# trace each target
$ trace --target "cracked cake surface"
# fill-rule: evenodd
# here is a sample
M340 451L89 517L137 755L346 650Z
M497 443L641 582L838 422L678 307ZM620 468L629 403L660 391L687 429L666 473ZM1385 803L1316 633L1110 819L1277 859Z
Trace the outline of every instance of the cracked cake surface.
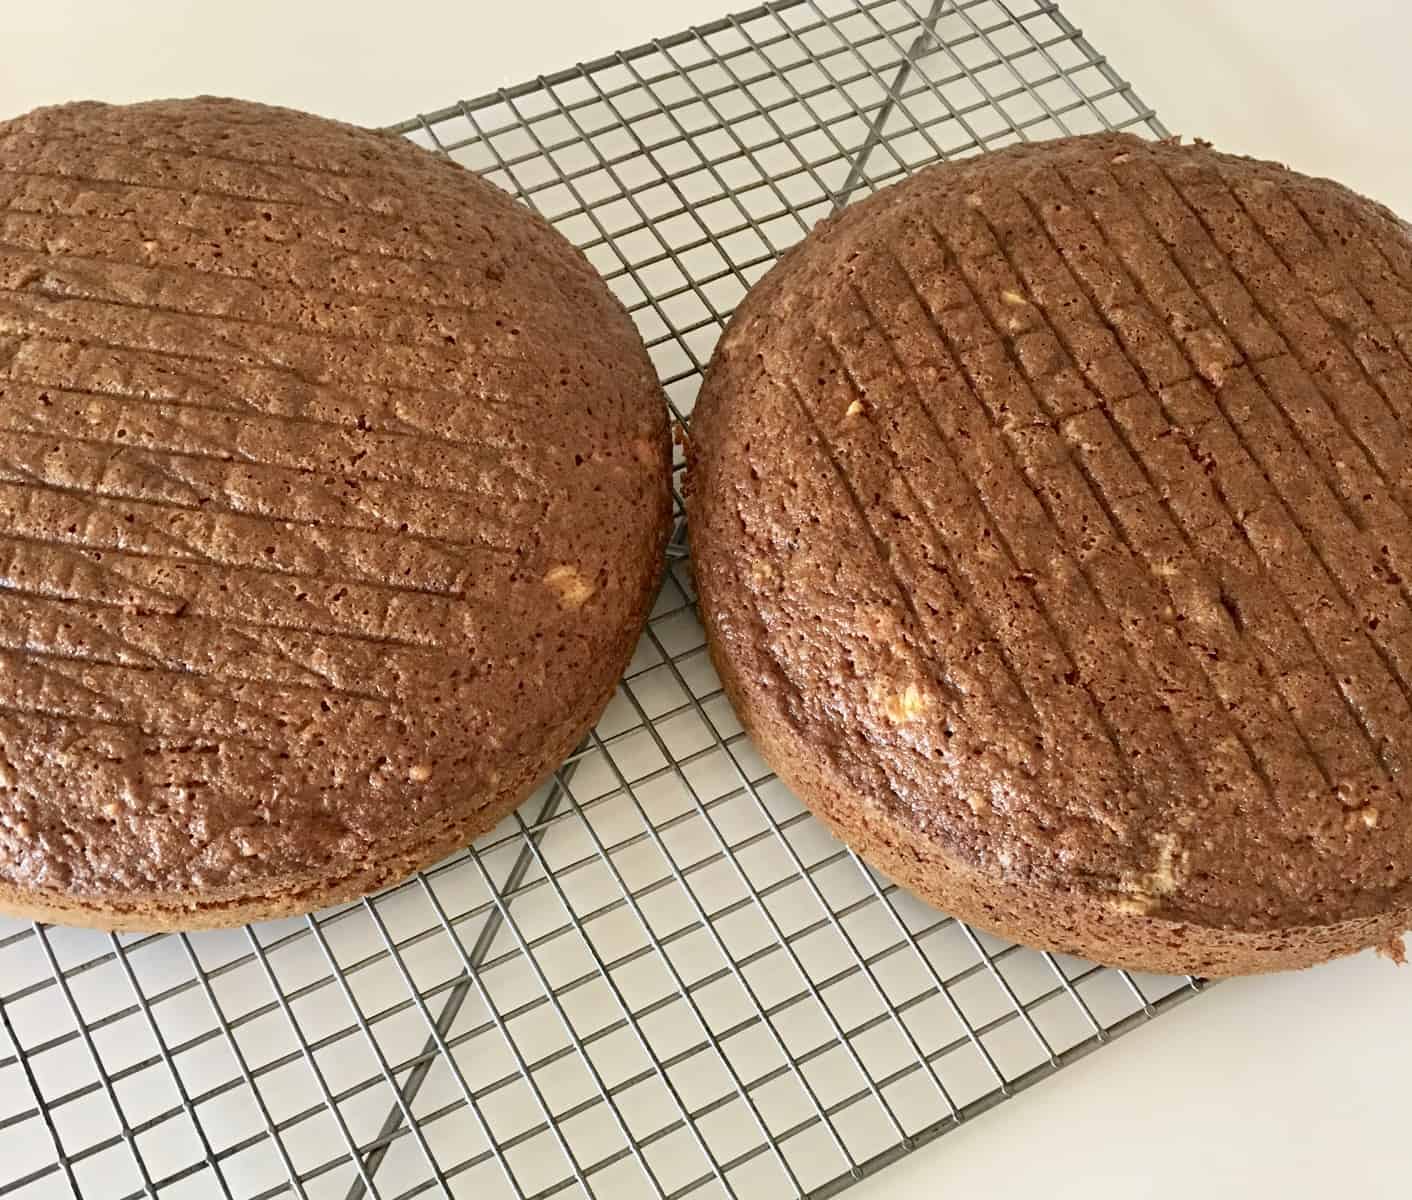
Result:
M401 139L282 109L208 97L120 106L84 103L41 109L0 126L0 718L0 909L45 919L148 928L226 923L299 911L389 883L489 829L571 751L601 710L632 650L657 584L670 518L670 450L662 391L632 321L583 256L545 222L472 173Z
M824 222L753 288L721 340L693 418L687 495L693 559L714 661L746 726L783 779L870 861L942 908L1020 941L1148 970L1225 974L1299 966L1395 938L1412 923L1412 703L1412 234L1391 212L1335 183L1197 145L1105 134L1020 146L925 170Z

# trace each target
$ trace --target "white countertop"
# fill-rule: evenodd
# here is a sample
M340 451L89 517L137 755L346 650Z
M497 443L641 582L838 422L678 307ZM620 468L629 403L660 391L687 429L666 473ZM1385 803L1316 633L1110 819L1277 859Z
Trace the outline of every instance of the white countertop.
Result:
M1228 983L857 1187L858 1200L881 1200L947 1189L957 1196L1087 1197L1407 1196L1412 1182L1405 1095L1412 1078L1412 972L1365 955L1304 974ZM378 125L720 15L729 0L542 0L538 3L414 0L368 6L337 0L243 0L238 4L194 4L186 0L47 1L6 7L0 115L81 96L120 100L205 91L284 103ZM1375 0L1183 0L1064 0L1063 9L1174 130L1336 177L1412 216L1412 156L1405 153L1404 117L1412 94L1406 51L1412 43L1412 10Z

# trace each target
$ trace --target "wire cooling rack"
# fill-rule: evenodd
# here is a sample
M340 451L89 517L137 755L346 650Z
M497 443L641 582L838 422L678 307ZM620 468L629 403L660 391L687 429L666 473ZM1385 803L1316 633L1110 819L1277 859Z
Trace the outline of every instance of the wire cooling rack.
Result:
M1197 992L1199 980L1145 977L1020 948L966 927L895 888L834 841L766 769L734 720L704 651L680 525L651 623L603 721L546 788L473 847L384 894L312 917L195 936L117 936L0 921L0 1197L362 1197L366 1196L826 1197ZM785 0L409 121L397 129L487 175L545 214L584 249L635 315L683 425L721 323L753 281L821 216L921 164L1022 140L1111 127L1166 132L1112 68L1047 0L937 0L926 10L902 0Z

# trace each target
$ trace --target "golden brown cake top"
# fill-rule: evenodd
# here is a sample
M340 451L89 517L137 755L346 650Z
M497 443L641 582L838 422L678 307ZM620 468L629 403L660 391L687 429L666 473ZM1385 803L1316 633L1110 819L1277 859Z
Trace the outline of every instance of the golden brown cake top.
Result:
M425 840L526 789L601 703L630 651L657 573L669 511L667 426L658 383L631 321L583 257L544 222L468 171L397 138L254 103L207 98L117 107L88 103L38 110L0 128L0 790L0 886L97 901L169 896L202 903L314 885Z
M1196 147L1104 134L1011 149L928 170L856 206L814 232L754 291L726 333L694 416L689 503L694 557L714 639L748 705L793 729L819 765L854 790L860 824L879 806L986 876L1100 899L1117 910L1248 930L1325 923L1408 903L1412 865L1412 603L1412 236L1390 212L1334 183Z

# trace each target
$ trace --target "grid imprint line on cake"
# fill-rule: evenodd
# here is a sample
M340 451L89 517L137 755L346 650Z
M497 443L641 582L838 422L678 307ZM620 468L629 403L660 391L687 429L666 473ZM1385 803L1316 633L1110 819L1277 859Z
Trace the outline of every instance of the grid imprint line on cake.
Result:
M92 935L0 923L0 1132L45 1152L0 1158L0 1198L74 1195L100 1177L105 1194L188 1194L191 1184L232 1198L443 1194L700 1196L830 1195L1197 991L1199 981L1159 983L1007 944L923 907L834 842L819 850L815 821L758 763L707 663L677 521L662 595L609 714L524 810L462 853L375 897L275 928L252 927L229 958L220 935ZM927 162L1040 136L1100 128L1165 129L1050 0L780 0L404 122L396 130L479 167L562 226L586 251L635 315L683 426L713 337L747 286L817 218ZM186 1122L198 1144L181 1165L159 1167L143 1141ZM164 1072L176 1101L130 1120L124 1089ZM641 1069L615 1080L599 1060L624 1035L635 1039ZM523 1047L516 1028L557 1014L568 1042ZM594 1087L571 1102L554 1091L553 1071L580 1061ZM609 1018L584 1032L567 1016L601 985ZM254 1118L234 1136L207 1121L233 1098L250 1104ZM721 1082L689 1098L677 1074L701 1062L722 1068ZM647 1000L630 995L632 970L658 966L671 983ZM111 1043L140 1027L154 1051L114 1066ZM664 1089L648 1132L626 1116L653 1080ZM589 968L551 983L555 955L577 939ZM193 1057L228 1046L233 1065L195 1080L186 1073ZM527 1125L496 1128L520 1084L533 1096ZM689 1178L665 1179L674 1138L695 1145ZM117 1006L90 1016L91 989L117 970ZM613 1127L586 1151L573 1122L611 1114ZM474 1066L497 1037L513 1063L481 1079ZM733 945L735 923L752 914L766 934L747 950ZM272 1056L246 1053L279 1020L287 1026ZM330 1053L358 1065L332 1086L319 1064ZM445 1127L454 1120L484 1147L444 1147ZM704 934L715 956L708 968L682 966ZM717 992L729 985L745 999L726 1021ZM671 1049L656 1047L655 1021L676 1022ZM527 968L538 982L527 992L501 996ZM888 1034L891 1057L875 1063L869 1038ZM667 901L686 913L659 927L652 914ZM415 966L431 956L440 975L418 986ZM1048 1023L1056 1009L1079 1028L1057 1037ZM733 899L714 896L722 869L734 874ZM602 932L625 918L637 931L616 942ZM391 1103L371 1125L362 1109L390 1093ZM632 872L633 855L654 855L650 878ZM812 1021L823 1029L795 1047L789 1036ZM194 1032L179 1017L189 1004L205 1013ZM280 1096L290 1071L303 1071L296 1097ZM295 1006L328 1022L306 1033ZM1013 1061L1010 1030L1031 1048ZM729 1138L711 1123L744 1119ZM669 814L658 794L683 801ZM289 962L301 981L280 982Z

